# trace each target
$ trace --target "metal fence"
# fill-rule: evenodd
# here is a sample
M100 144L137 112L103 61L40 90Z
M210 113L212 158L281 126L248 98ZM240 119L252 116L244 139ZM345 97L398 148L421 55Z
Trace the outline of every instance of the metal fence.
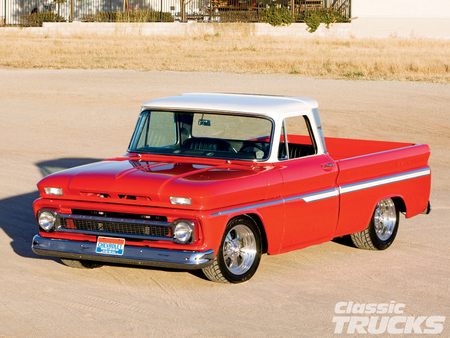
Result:
M350 18L351 0L56 0L52 1L46 0L0 0L0 25L20 25L24 26L35 25L30 18L45 17L45 21L73 21L136 22L142 22L153 21L157 22L178 20L183 21L194 20L198 22L259 22L261 10L272 7L285 7L295 17L304 12L324 8L331 8L339 10Z

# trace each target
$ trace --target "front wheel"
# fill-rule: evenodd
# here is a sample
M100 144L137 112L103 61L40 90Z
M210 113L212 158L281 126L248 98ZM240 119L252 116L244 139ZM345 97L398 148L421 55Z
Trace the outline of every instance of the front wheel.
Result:
M225 230L223 238L218 252L212 264L204 268L203 271L207 278L214 282L231 283L239 283L247 281L255 274L260 262L262 251L262 243L260 230L257 226L251 219L240 217L230 221Z
M379 202L376 207L371 220L367 228L362 231L350 235L355 246L362 249L375 250L385 250L392 244L397 234L399 222L399 211L394 201L390 198Z

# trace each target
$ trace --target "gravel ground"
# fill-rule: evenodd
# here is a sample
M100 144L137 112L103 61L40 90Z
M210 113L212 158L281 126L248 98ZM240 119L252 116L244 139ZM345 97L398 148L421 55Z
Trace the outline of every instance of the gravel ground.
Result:
M450 216L449 185L450 85L396 82L364 82L321 80L292 76L159 72L66 70L20 70L0 69L0 163L3 173L0 179L0 337L194 337L332 337L337 327L334 321L336 304L340 302L404 304L401 314L384 314L391 319L397 316L411 317L417 323L421 316L428 317L412 333L432 328L432 316L444 316L436 321L443 324L442 338L450 336L449 320L450 312L450 227L446 219ZM324 133L328 136L425 143L431 146L432 188L432 213L408 219L402 217L396 241L389 250L378 252L359 250L345 242L333 241L286 254L263 257L258 272L250 282L237 285L221 285L207 281L202 274L176 270L109 266L87 271L68 268L55 259L37 256L30 250L31 240L37 229L31 204L38 196L36 184L42 176L57 169L124 154L139 113L139 105L148 100L184 92L224 92L269 94L311 97L319 102ZM400 322L394 328L401 329L406 325ZM374 317L366 313L352 316ZM341 337L349 330L345 325Z

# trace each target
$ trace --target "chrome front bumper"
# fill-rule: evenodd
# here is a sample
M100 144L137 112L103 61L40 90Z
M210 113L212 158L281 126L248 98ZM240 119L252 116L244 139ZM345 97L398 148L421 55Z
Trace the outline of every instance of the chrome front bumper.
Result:
M158 249L142 247L129 246L125 246L124 255L112 255L96 253L96 243L55 239L49 239L37 235L33 237L32 249L37 255L51 256L70 259L126 264L146 266L150 266L191 270L200 269L211 264L214 258L214 250L209 250L203 252L181 251Z

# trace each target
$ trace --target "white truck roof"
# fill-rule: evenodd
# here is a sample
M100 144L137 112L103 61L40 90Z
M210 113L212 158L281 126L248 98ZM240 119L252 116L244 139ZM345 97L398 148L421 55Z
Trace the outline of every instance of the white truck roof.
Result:
M152 100L142 104L142 109L168 109L181 110L229 112L263 115L268 116L272 118L281 113L306 110L310 110L318 107L318 103L314 100L305 98L274 96L235 94L199 93L189 93L176 96Z

